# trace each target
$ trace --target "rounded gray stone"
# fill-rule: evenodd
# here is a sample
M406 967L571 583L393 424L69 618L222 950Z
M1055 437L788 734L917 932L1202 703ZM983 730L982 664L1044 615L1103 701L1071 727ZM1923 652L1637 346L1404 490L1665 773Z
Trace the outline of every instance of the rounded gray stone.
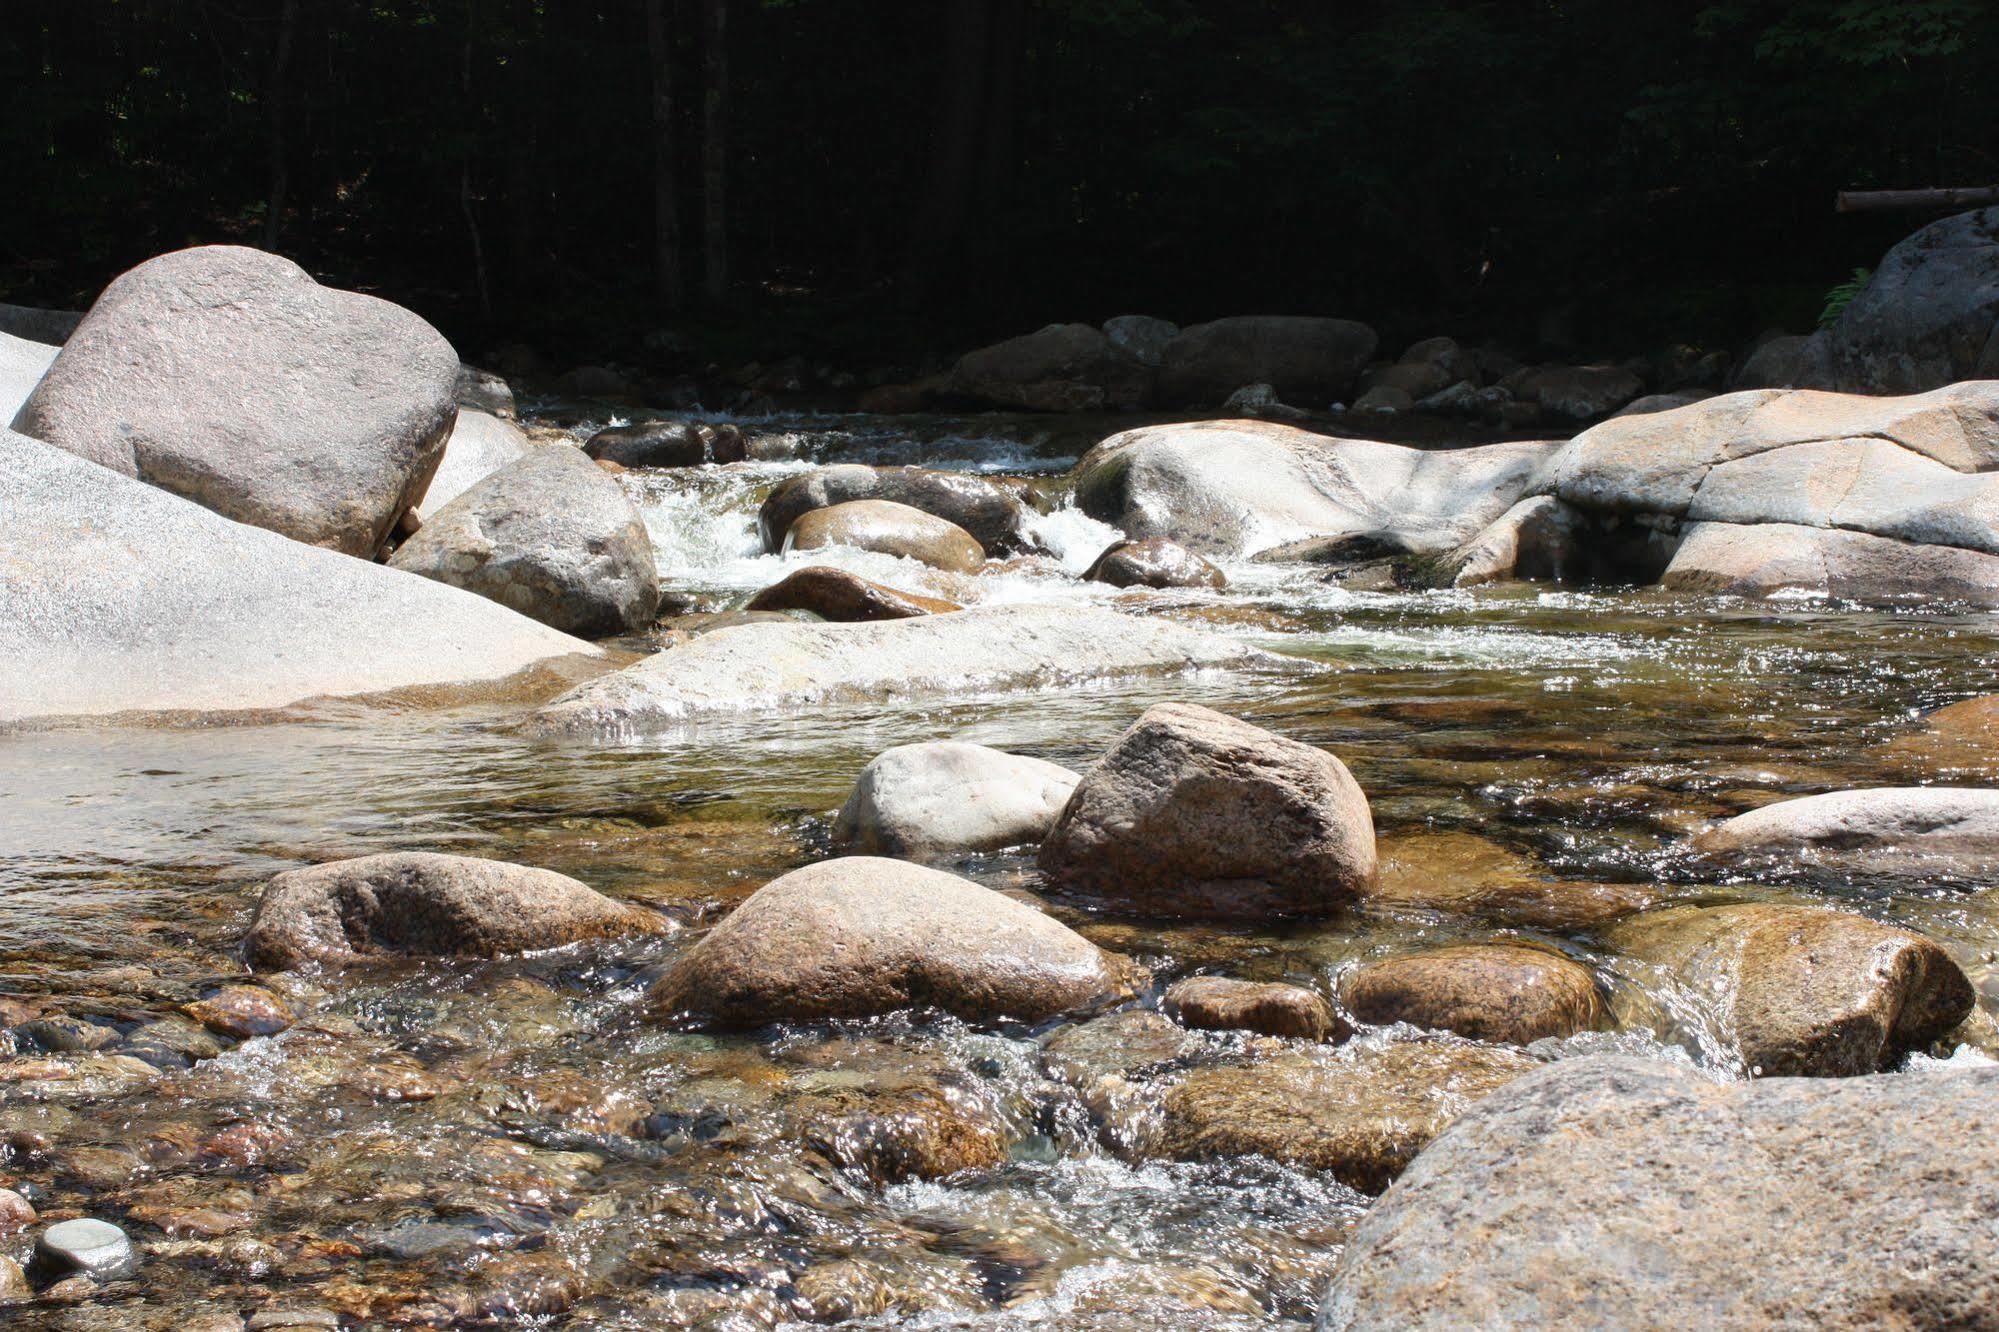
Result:
M36 1242L37 1259L51 1269L67 1273L79 1273L100 1281L116 1280L135 1274L139 1264L138 1256L126 1234L118 1226L93 1218L83 1217L55 1223L44 1230Z

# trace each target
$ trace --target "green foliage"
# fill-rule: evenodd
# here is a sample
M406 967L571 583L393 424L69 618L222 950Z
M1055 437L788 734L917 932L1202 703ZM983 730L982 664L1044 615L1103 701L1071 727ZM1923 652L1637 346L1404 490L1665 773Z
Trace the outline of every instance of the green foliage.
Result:
M1849 278L1833 287L1827 294L1819 319L1819 328L1829 327L1841 317L1854 299L1866 288L1872 277L1872 270L1867 268L1855 268Z

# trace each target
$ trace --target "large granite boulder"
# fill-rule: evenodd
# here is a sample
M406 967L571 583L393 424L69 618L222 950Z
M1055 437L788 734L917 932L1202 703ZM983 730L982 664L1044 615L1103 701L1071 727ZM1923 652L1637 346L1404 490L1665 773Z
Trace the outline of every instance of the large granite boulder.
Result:
M1417 554L1449 550L1474 537L1528 493L1543 462L1560 446L1552 442L1511 443L1456 450L1423 450L1373 441L1333 438L1278 424L1234 421L1145 427L1115 435L1088 451L1072 472L1078 505L1091 516L1119 527L1133 540L1163 536L1207 557L1237 558L1312 538L1355 536L1378 538L1400 551Z
M990 553L1007 554L1033 549L1025 529L1035 515L1017 491L981 475L911 467L876 467L860 464L833 464L794 476L777 485L759 508L759 533L766 552L778 552L795 521L811 511L858 500L885 500L918 509L963 528Z
M969 1020L1041 1020L1066 1011L1099 1005L1129 993L1128 965L1031 906L944 872L891 859L850 856L796 870L765 885L674 962L648 995L653 1010L725 1028L753 1027L773 1022L866 1017L914 1007L937 1008Z
M1040 851L1040 864L1052 887L1144 915L1265 918L1282 915L1324 916L1348 906L1374 882L1378 866L1368 799L1334 755L1194 704L1161 704L1148 710L1083 778Z
M1846 912L1773 904L1747 904L1715 907L1681 907L1634 916L1609 928L1605 937L1616 952L1656 969L1682 992L1685 1002L1675 1012L1691 1014L1751 1072L1765 1076L1844 1076L1879 1071L1909 1051L1923 1048L1957 1026L1972 1008L1975 996L1966 976L1937 943L1919 934Z
M1850 790L1776 802L1728 820L1703 832L1695 840L1696 849L1716 855L1801 858L1811 863L1881 873L1924 875L1955 870L1990 873L1999 859L1999 790L1961 787L1908 787Z
M408 687L498 680L547 659L594 648L460 590L300 543L243 524L24 436L0 430L0 568L5 570L6 595L0 597L0 722L45 716L278 707L312 697L362 694Z
M619 902L554 871L486 859L429 853L389 853L333 862L278 874L265 887L246 938L246 953L254 967L277 971L310 962L342 966L384 955L496 957L622 934L661 932L675 927L666 918Z
M14 419L14 429L243 521L312 544L366 557L379 549L402 514L418 502L436 467L456 414L457 355L441 335L413 313L377 298L321 286L293 263L262 251L229 245L171 252L126 272L105 289Z
M1786 1079L1720 1083L1685 1068L1627 1057L1562 1061L1502 1088L1461 1114L1372 1208L1346 1246L1320 1312L1320 1332L1415 1329L1685 1326L1718 1329L1984 1326L1999 1303L1999 1218L1992 1209L1990 1181L1999 1170L1999 1068L1821 1081Z
M947 572L976 573L985 561L985 549L968 532L949 521L904 504L883 500L857 500L810 511L793 523L784 540L782 552L813 552L841 546L911 559Z
M1960 214L1929 224L1893 247L1876 268L1869 282L1821 337L1833 387L1856 393L1914 394L1958 381L1999 379L1999 206Z
M966 354L959 359L947 379L950 392L995 406L1038 412L1129 410L1144 406L1151 394L1153 373L1145 363L1119 346L1103 331L1086 324L1055 324Z
M1569 1036L1602 1024L1606 1010L1595 975L1588 966L1547 949L1517 944L1475 944L1433 948L1374 962L1357 969L1344 983L1346 1007L1362 1022L1379 1025L1402 1022L1489 1042L1524 1045L1543 1038Z
M0 421L11 421L22 405L38 385L59 352L59 347L16 337L0 332Z
M700 637L574 689L536 714L530 728L546 732L623 731L670 725L704 714L776 711L848 703L884 703L963 691L987 692L1055 687L1084 679L1107 679L1209 668L1276 664L1285 660L1224 637L1154 618L1130 617L1108 609L1067 606L998 605L904 620L850 624L751 623Z
M1168 539L1156 537L1137 541L1121 541L1106 549L1085 571L1083 578L1121 588L1140 587L1159 589L1197 587L1217 589L1227 586L1226 574L1210 562Z
M1268 383L1285 400L1321 406L1345 394L1373 357L1379 339L1365 324L1340 319L1288 316L1236 316L1184 328L1165 348L1159 372L1159 395L1165 403L1198 405L1219 403L1245 384Z
M391 567L464 588L560 630L582 636L607 636L650 625L658 610L660 593L650 540L637 509L620 484L572 447L539 446L491 475L433 514L390 560Z
M425 521L484 479L526 455L530 444L524 431L512 422L487 412L461 407L437 469L414 510L420 521Z
M1421 1041L1320 1049L1293 1049L1250 1065L1207 1068L1190 1073L1166 1095L1158 1152L1179 1160L1209 1160L1252 1155L1328 1173L1349 1187L1374 1194L1384 1190L1434 1137L1480 1099L1539 1066L1520 1052L1458 1043Z
M1059 765L974 744L945 741L900 746L883 752L865 766L834 824L834 844L857 851L916 860L950 859L1026 845L1038 845L1048 833L1080 778Z

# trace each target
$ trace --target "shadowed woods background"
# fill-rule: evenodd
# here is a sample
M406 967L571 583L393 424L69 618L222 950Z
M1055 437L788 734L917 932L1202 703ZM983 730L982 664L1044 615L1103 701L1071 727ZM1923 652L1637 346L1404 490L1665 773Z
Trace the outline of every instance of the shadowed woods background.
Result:
M1375 323L1386 347L1439 331L1543 348L1625 353L1671 338L1742 342L1769 326L1808 330L1831 288L1929 215L1836 216L1830 199L1841 186L1986 184L1997 178L1999 7L1973 0L1816 0L1329 3L1319 0L486 0L10 0L0 8L0 165L15 205L0 212L0 301L82 308L108 278L154 253L228 239L278 249L335 284L372 289L419 310L473 355L502 341L651 363L807 354L858 367L939 354L1047 323L1142 310L1185 322L1249 310L1341 315Z

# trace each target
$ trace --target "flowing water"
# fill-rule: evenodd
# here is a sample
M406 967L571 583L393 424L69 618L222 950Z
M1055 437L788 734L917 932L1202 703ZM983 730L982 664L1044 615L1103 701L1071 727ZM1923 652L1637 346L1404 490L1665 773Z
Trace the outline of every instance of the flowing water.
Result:
M1366 1198L1322 1176L1253 1159L1206 1165L1151 1160L1139 1146L1164 1076L1116 1047L1082 1060L1127 1076L1112 1107L1042 1047L1060 1028L986 1030L922 1016L722 1038L665 1029L639 1013L645 984L700 928L773 876L826 855L829 818L864 761L897 742L959 737L1084 768L1149 703L1197 700L1339 753L1371 797L1384 860L1382 901L1346 919L1278 929L1095 919L1054 908L1093 938L1143 960L1160 985L1190 970L1299 981L1336 997L1343 970L1416 941L1538 939L1600 969L1621 1029L1535 1047L1543 1059L1619 1047L1742 1076L1712 1032L1712 1002L1605 950L1603 922L1652 903L1758 900L1832 903L1922 928L1944 942L1992 1002L1999 917L1968 882L1871 879L1778 863L1722 878L1681 849L1692 828L1788 794L1952 776L1901 745L1927 709L1999 688L1999 620L1984 615L1540 589L1391 594L1344 592L1310 568L1240 565L1224 593L1123 593L1072 578L1116 533L1059 509L1043 522L1053 563L969 579L854 551L813 554L883 581L968 601L1085 599L1206 624L1312 665L1029 694L705 722L675 734L615 745L526 739L509 729L519 698L438 707L329 705L263 724L40 731L0 737L0 990L11 1014L80 1017L118 1034L102 1051L0 1058L3 1171L51 1217L89 1212L121 1222L147 1253L138 1279L20 1315L18 1326L194 1328L215 1311L330 1308L365 1326L770 1327L805 1319L916 1327L1279 1327L1303 1323ZM691 927L671 935L483 964L416 963L274 981L301 1020L282 1034L237 1041L203 1036L177 1010L244 972L236 947L262 881L285 867L391 849L447 850L545 865L668 913ZM725 608L796 563L757 550L755 504L777 478L829 458L1054 473L1094 438L1088 423L989 418L909 424L762 423L761 451L794 459L625 478L642 500L667 585L696 608ZM996 888L1033 890L1031 858L999 855L961 868ZM1244 1038L1204 1034L1173 1068L1242 1056ZM1005 1159L949 1173L966 1137L1001 1142Z

